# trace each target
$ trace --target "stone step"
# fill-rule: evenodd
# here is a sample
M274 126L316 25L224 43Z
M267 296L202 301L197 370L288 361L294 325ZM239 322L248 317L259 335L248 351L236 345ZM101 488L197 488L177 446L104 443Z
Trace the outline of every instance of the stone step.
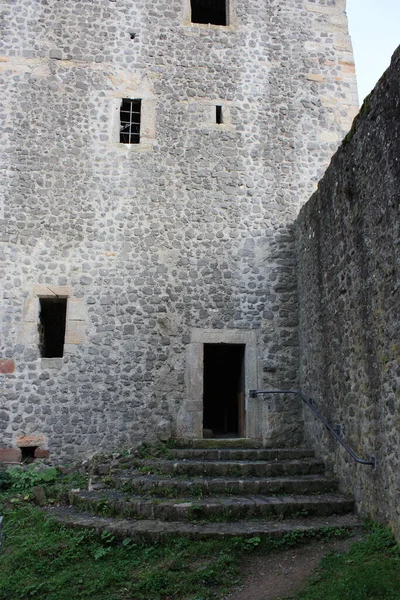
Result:
M307 458L314 458L314 451L306 448L264 449L266 448L258 449L244 448L240 449L234 448L227 448L223 449L213 448L204 449L194 448L190 449L185 448L181 449L172 449L171 453L174 458L180 460L227 461L260 461L283 460Z
M43 509L47 515L68 526L89 528L99 533L105 531L115 536L119 540L129 539L148 543L182 537L200 539L212 538L219 539L224 537L239 536L243 538L251 538L256 536L262 538L280 539L285 538L289 539L296 531L298 539L300 533L314 537L326 535L328 531L342 529L350 530L358 528L360 524L356 516L352 514L323 517L310 517L306 519L288 519L284 521L272 520L240 521L225 523L207 523L203 524L183 522L166 522L150 520L135 520L108 518L93 516L78 511L72 507L53 507Z
M148 474L167 474L173 476L197 476L220 477L267 477L283 475L296 475L324 473L324 464L321 460L315 459L302 459L300 460L252 461L206 461L184 460L180 461L164 460L143 460L138 462L139 470L137 473Z
M244 448L251 449L264 448L261 440L246 438L171 438L171 445L175 448L183 448L185 449L190 448L205 449L209 448L212 449L235 448L233 449Z
M339 495L327 494L315 496L298 495L288 496L266 496L256 495L252 496L212 497L206 499L192 500L176 498L172 499L146 498L139 496L128 496L115 490L101 490L99 491L81 491L71 492L69 498L72 505L76 506L80 509L90 511L96 514L106 513L127 518L152 519L169 521L218 520L230 521L235 520L261 518L283 518L299 515L327 516L333 514L341 514L353 511L354 502Z
M336 491L338 486L337 482L322 475L305 475L298 477L246 478L239 478L222 477L218 478L196 477L188 479L178 478L174 479L157 475L137 476L133 477L123 473L111 476L111 480L115 488L119 488L125 491L130 491L134 493L162 497L168 497L179 496L200 498L204 496L215 495L241 495L264 494L271 495L280 493L291 494L312 494L332 492Z

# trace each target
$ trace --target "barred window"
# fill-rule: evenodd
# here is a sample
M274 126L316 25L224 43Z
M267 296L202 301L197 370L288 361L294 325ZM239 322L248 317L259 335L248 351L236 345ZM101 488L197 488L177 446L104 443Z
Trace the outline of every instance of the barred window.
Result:
M207 24L224 25L228 25L227 12L227 4L228 0L191 0L191 22L196 23Z
M141 106L141 99L122 99L120 111L120 143L131 144L136 144L140 143Z

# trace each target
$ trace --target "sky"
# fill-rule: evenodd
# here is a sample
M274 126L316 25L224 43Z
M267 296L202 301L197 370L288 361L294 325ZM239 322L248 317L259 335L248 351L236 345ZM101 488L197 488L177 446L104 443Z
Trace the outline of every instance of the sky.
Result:
M391 55L400 43L400 0L347 0L347 7L346 11L348 16L350 33L352 40L355 59L360 104L373 88L380 77L390 64Z

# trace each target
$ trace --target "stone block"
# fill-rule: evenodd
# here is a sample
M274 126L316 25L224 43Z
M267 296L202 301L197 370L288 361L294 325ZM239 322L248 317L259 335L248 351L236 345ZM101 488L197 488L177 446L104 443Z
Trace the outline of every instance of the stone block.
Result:
M20 449L18 448L0 448L0 463L9 463L11 464L20 463L21 461L22 454Z
M22 322L32 322L37 323L39 315L39 299L36 297L28 297L25 301L23 309L22 318Z
M203 392L203 345L201 344L191 343L186 346L186 386L188 395L188 399L186 400L185 405L198 401L202 402Z
M309 2L305 2L305 7L307 11L321 14L326 15L333 15L337 14L337 7L335 6L324 6L326 5L321 6L321 5Z
M68 320L66 327L65 339L65 343L70 345L74 344L78 344L86 340L85 331L85 323L82 321L74 321Z
M17 441L16 442L18 447L38 447L44 445L45 441L45 439L43 435L39 434L40 435L21 436L17 437Z
M3 359L4 360L0 360L0 374L10 374L14 373L15 369L15 363L13 360Z
M207 343L215 344L213 343L242 344L255 344L257 340L257 335L256 331L250 330L224 329L219 330L217 329L207 329L193 328L191 331L191 342L204 344Z
M87 317L87 310L85 302L81 299L73 298L70 297L68 300L67 315L67 320L76 321L85 321Z
M318 82L324 82L325 80L322 74L307 73L305 76L307 80Z
M34 453L34 458L43 459L48 459L50 456L50 452L47 450L40 448L36 448L36 449Z
M47 287L54 293L54 295L62 297L70 297L73 295L72 292L72 287L69 285L52 285Z
M64 345L64 356L67 355L76 354L78 351L77 345L76 344L66 343Z
M18 337L18 343L25 345L39 345L39 337L37 323L31 322L23 322L19 324Z
M56 295L48 286L42 285L37 285L33 287L33 292L36 297L51 297Z
M39 506L44 506L46 503L46 496L43 487L39 486L34 486L32 489L33 499L35 504Z
M49 58L58 60L62 60L62 51L58 49L53 49L49 51Z
M63 359L61 358L42 358L41 361L41 365L43 369L60 370L62 367L63 363Z
M67 285L58 286L54 285L36 285L33 289L34 295L38 297L54 297L52 296L68 297L72 296L72 287Z

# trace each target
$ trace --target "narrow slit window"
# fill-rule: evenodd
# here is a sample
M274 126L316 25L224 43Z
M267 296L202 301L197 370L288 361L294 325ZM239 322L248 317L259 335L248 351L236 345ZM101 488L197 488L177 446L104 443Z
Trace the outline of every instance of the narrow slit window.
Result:
M228 25L227 14L227 0L191 0L191 22L196 23L207 24L224 25Z
M221 105L217 105L216 108L216 123L218 124L222 124L223 122L223 116L222 107Z
M141 99L122 99L120 111L120 143L131 144L136 144L140 143L141 110Z
M67 302L67 298L60 298L40 298L40 323L39 327L41 356L45 358L63 357L66 324Z

